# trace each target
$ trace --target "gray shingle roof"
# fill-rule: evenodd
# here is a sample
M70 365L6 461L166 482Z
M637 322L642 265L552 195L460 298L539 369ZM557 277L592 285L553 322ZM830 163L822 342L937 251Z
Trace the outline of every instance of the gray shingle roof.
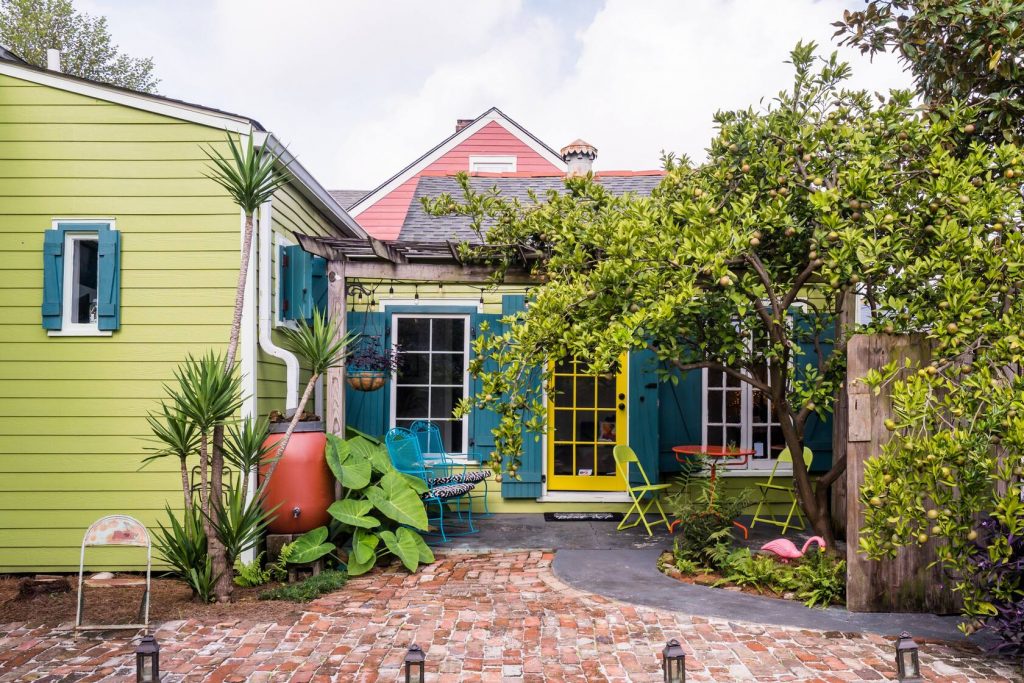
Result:
M462 191L455 176L421 176L400 233L398 241L432 242L461 241L475 242L480 240L470 227L470 218L463 216L432 216L426 213L422 203L424 197L435 198L446 192L458 200ZM519 199L522 203L530 203L529 190L535 191L541 201L548 190L564 190L564 176L516 177L485 177L479 176L470 178L471 186L478 191L485 191L497 186L503 197ZM662 181L663 175L614 175L598 174L596 180L616 195L631 193L647 195Z
M330 190L329 193L343 208L348 209L352 207L357 201L368 193L364 190Z

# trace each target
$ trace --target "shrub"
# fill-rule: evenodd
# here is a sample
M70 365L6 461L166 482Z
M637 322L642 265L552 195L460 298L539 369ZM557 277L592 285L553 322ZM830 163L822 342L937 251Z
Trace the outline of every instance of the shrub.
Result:
M846 561L823 548L805 555L795 569L795 579L798 597L809 607L819 606L824 607L845 601L846 579Z
M714 585L719 585L727 583L780 593L795 588L795 583L792 570L769 556L760 554L756 555L752 554L749 549L744 547L730 553L723 568L724 577Z
M713 490L709 479L692 480L687 474L676 481L681 487L665 499L669 512L679 520L674 548L675 558L716 565L711 556L715 546L720 544L731 545L732 520L739 516L750 503L750 494L746 490L731 494L720 490ZM691 488L694 484L699 488L695 494Z
M973 570L971 580L983 598L983 607L987 617L984 621L984 627L999 637L1000 643L996 649L1009 654L1024 656L1024 534L1020 533L1021 529L1008 528L1007 520L1014 522L1019 521L1008 517L989 516L978 525L980 530L969 557L970 564ZM1019 526L1024 527L1024 520Z
M265 584L271 579L272 572L270 568L264 568L262 565L262 559L265 554L261 552L251 563L245 563L241 562L240 558L235 560L234 567L235 575L234 580L235 584L241 587L253 587Z
M348 575L344 572L333 570L329 570L308 578L298 583L279 587L263 592L258 596L260 600L283 600L295 602L310 602L323 594L335 591L342 587L347 581Z
M184 508L180 520L170 508L165 505L168 521L167 527L158 522L158 530L154 530L153 544L159 555L171 568L171 574L187 583L192 590L194 597L204 602L212 601L214 580L210 559L207 553L207 538L203 528L202 513L196 506Z

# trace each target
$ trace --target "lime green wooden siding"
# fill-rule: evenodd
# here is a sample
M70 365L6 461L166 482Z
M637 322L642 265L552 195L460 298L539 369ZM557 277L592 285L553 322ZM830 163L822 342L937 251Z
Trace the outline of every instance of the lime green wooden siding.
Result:
M156 406L174 367L188 354L225 346L238 264L239 212L216 184L202 176L207 162L200 145L222 145L224 132L0 75L0 282L0 451L0 571L74 570L83 531L95 518L114 512L131 514L151 525L161 517L165 501L177 506L181 497L175 462L156 463L139 471L148 444L145 413ZM113 218L122 238L121 328L109 337L48 337L40 323L43 235L55 218ZM138 556L99 555L100 563L137 565Z

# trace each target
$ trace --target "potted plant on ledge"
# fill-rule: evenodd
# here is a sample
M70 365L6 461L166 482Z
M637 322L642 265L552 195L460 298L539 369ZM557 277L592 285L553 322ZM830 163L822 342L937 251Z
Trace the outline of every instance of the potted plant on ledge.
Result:
M353 389L360 391L375 391L383 387L389 377L401 368L400 351L396 348L385 347L379 336L368 336L361 339L354 352L350 354L346 366L346 380Z

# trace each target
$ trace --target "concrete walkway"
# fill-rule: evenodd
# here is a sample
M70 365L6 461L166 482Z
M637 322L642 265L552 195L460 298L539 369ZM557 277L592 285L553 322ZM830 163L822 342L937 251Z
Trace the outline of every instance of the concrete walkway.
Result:
M617 532L615 522L546 522L542 514L506 514L479 521L480 533L456 539L449 545L451 549L469 551L502 550L552 550L556 552L552 569L557 577L575 588L632 604L671 610L697 616L789 626L819 631L864 632L892 636L906 630L919 637L950 641L968 640L959 630L957 616L942 617L928 614L852 613L842 608L808 608L800 602L770 598L680 582L661 573L656 566L658 555L671 546L670 537L663 531L651 537L640 527ZM748 546L757 547L776 534L758 527L752 534ZM972 636L969 641L981 645L987 644L982 636Z

